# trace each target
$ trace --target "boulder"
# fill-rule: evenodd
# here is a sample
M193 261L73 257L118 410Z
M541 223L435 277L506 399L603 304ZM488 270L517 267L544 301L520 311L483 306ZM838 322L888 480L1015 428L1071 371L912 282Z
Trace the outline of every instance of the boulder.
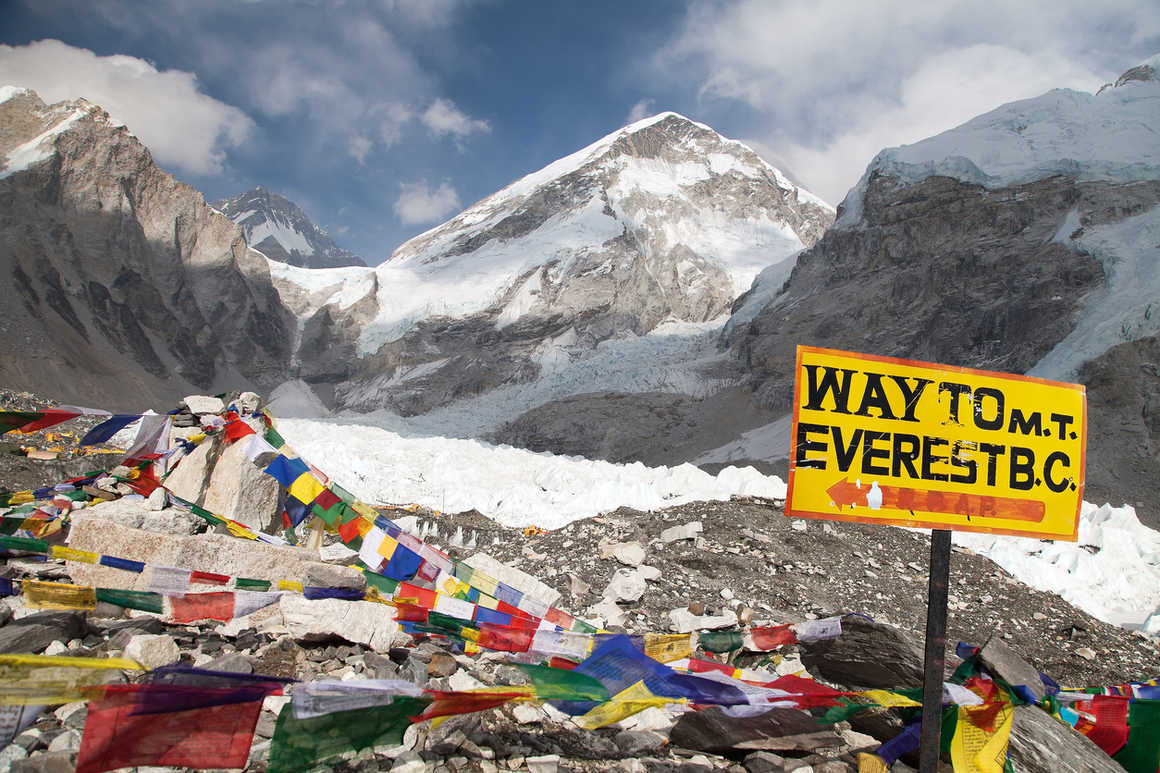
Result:
M729 717L718 707L711 707L705 710L685 713L673 727L669 737L672 745L714 753L725 753L749 750L811 752L817 749L843 746L842 738L833 728L821 725L805 711L776 708L755 717Z
M979 658L985 668L993 675L1005 681L1013 686L1024 685L1033 693L1037 701L1041 700L1047 692L1037 670L1021 657L1002 639L1000 634L995 634L986 643L980 651Z
M136 661L148 669L152 669L171 664L178 660L181 655L180 649L172 637L163 634L157 635L140 634L131 637L123 652L124 657Z
M319 564L312 553L300 548L281 546L215 534L188 535L166 535L129 528L82 512L74 515L70 543L72 548L143 562L149 565L181 568L275 582L282 580L304 581L311 569L337 581L343 577L344 587L365 588L365 577L358 569ZM75 583L140 591L149 590L152 571L148 568L140 573L69 560L66 566ZM193 590L223 590L216 586L193 586Z
M1009 758L1015 770L1025 773L1123 773L1124 769L1087 737L1038 708L1030 705L1023 705L1015 708L1008 750Z
M922 645L909 633L900 629L851 615L842 621L842 635L836 638L800 643L801 660L810 672L836 684L854 688L889 688L922 686L924 654Z
M268 531L276 525L280 488L278 482L249 460L244 453L245 442L227 443L221 436L206 439L187 456L183 458L165 484L177 496L197 504L216 514L235 520L259 531ZM259 431L261 427L259 420L248 420Z
M19 619L10 621L0 629L0 654L30 653L35 654L43 652L53 641L67 642L84 635L87 629L84 614L75 612L51 611L31 614Z
M297 642L321 642L337 637L355 644L363 644L380 653L388 652L391 647L403 642L410 642L410 638L402 634L395 619L396 610L388 605L364 601L351 602L334 599L308 600L298 594L285 594L278 604L285 626Z

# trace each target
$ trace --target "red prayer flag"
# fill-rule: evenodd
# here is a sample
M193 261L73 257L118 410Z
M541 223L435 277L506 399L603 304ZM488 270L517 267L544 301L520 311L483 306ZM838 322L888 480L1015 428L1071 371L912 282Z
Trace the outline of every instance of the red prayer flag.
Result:
M720 672L731 677L736 669L734 667L708 660L689 658L689 670L694 673Z
M524 628L505 628L484 624L480 628L480 633L477 643L480 647L495 651L526 652L530 648L536 629Z
M545 616L545 620L566 630L570 629L574 622L574 617L567 613L555 607L551 607Z
M328 510L338 503L343 501L329 489L324 489L314 499L313 504L318 505L324 510Z
M1115 755L1128 743L1129 729L1127 723L1130 699L1126 697L1116 696L1094 696L1092 700L1077 702L1077 708L1095 716L1095 726L1085 735L1110 756Z
M239 419L235 416L224 424L223 432L227 442L232 443L250 434L256 434L255 430L243 421Z
M520 696L519 694L510 692L495 693L483 692L447 692L425 691L434 698L433 702L417 719L421 721L437 717L472 713L500 706Z
M228 621L233 618L235 606L235 593L226 591L209 593L187 594L181 597L174 596L169 598L171 606L173 622L178 623L187 623L199 620L208 619Z
M407 582L400 582L394 594L394 598L399 601L409 601L427 609L434 609L437 598L436 590L423 588Z
M761 651L771 650L777 647L798 642L796 636L789 625L754 627L750 630L754 646Z
M38 412L43 414L41 418L28 423L19 428L21 432L27 433L47 428L82 415L80 413L49 408Z
M116 685L106 687L104 698L89 702L75 773L96 773L131 766L165 766L201 769L214 768L243 768L248 758L254 731L262 706L259 700L163 713L136 713L140 708L139 698L142 690L158 688L148 685Z
M200 571L191 571L190 582L195 582L207 584L224 585L229 582L231 576Z

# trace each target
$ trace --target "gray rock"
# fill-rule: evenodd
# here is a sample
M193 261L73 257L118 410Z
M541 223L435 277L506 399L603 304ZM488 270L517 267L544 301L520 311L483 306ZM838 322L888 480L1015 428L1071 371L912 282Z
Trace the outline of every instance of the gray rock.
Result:
M255 673L252 657L239 652L235 652L221 656L204 665L203 668L210 670L242 674L250 674Z
M0 654L30 653L35 654L42 653L53 641L67 641L85 635L87 628L83 613L52 611L35 613L9 622L0 629Z
M800 645L802 662L810 672L832 682L853 688L884 688L921 686L923 679L924 648L907 632L889 625L869 621L861 617L851 616L842 621L842 635L837 638L804 643Z
M734 752L742 750L801 751L808 752L820 748L841 746L841 738L832 728L821 725L806 712L793 709L773 709L759 716L740 718L728 717L717 706L703 710L684 714L673 727L669 737L672 745L716 753Z
M1044 697L1046 690L1037 670L1016 653L1002 638L1000 634L995 634L988 640L979 653L980 660L989 672L1013 686L1024 685L1033 693L1037 701Z
M180 658L180 649L172 637L164 634L158 635L141 634L132 636L124 649L124 657L137 661L148 669L152 669L173 663Z
M75 769L75 754L70 751L49 751L31 755L26 759L12 761L9 773L73 773Z
M1009 758L1015 770L1025 773L1123 773L1123 768L1085 736L1075 731L1068 725L1055 719L1039 708L1028 705L1016 706L1008 749Z
M336 588L347 588L357 590L365 590L367 586L365 575L361 572L356 571L352 572L350 567L333 565L319 562L307 565L304 583L312 586Z
M745 768L748 773L781 773L784 769L785 759L779 755L766 751L758 751L750 754L745 757L743 763Z
M656 732L648 730L623 730L613 737L613 741L618 749L626 756L638 757L657 752L667 743L666 737Z
M211 414L219 414L224 410L225 406L221 398L215 396L195 395L190 395L185 397L182 401L184 405L191 413L196 415Z

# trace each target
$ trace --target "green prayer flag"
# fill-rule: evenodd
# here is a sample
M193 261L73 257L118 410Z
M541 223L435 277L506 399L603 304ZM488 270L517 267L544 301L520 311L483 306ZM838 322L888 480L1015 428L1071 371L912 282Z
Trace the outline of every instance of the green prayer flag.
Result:
M389 597L393 596L399 584L399 580L394 580L370 571L364 571L363 573L369 586L373 587L380 591L384 596ZM366 565L359 561L359 565L366 569Z
M0 435L37 420L43 418L44 414L39 412L0 411Z
M700 648L713 653L727 652L740 649L744 643L743 634L739 631L710 631L697 634Z
M103 588L95 588L95 594L97 602L106 602L117 606L159 614L163 613L162 599L161 595L155 592L126 590Z
M285 445L285 441L279 433L272 427L268 427L265 433L265 440L276 449L279 449Z
M352 504L359 500L355 496L333 481L328 484L331 491L348 505Z
M1155 773L1160 767L1160 700L1143 700L1137 699L1131 701L1128 716L1129 735L1126 745L1111 758L1131 773Z
M0 536L0 548L33 552L46 554L50 549L49 543L45 540L29 538L24 538L12 536Z
M536 690L537 697L542 700L566 700L603 702L609 700L608 690L600 681L589 675L572 670L530 664L514 663L528 674Z
M819 724L825 725L829 725L844 721L862 711L872 708L873 704L858 703L843 697L837 698L839 705L829 707L823 715L818 720Z
M268 591L271 585L271 581L245 578L240 577L236 579L235 585L237 589Z
M310 770L332 757L347 752L375 746L395 746L402 743L404 733L414 718L421 714L431 702L429 698L397 697L389 705L334 713L302 720L294 718L292 703L287 703L279 714L270 748L268 773L287 773Z
M433 611L428 613L428 625L448 632L458 636L465 624L470 624L470 622L441 613Z

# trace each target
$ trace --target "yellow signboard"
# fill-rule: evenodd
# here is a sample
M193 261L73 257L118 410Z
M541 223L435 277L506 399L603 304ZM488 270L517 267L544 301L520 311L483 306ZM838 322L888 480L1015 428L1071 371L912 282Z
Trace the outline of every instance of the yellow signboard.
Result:
M786 512L789 516L1075 540L1083 490L1086 431L1086 404L1084 386L1022 376L811 347L797 347L795 397Z

